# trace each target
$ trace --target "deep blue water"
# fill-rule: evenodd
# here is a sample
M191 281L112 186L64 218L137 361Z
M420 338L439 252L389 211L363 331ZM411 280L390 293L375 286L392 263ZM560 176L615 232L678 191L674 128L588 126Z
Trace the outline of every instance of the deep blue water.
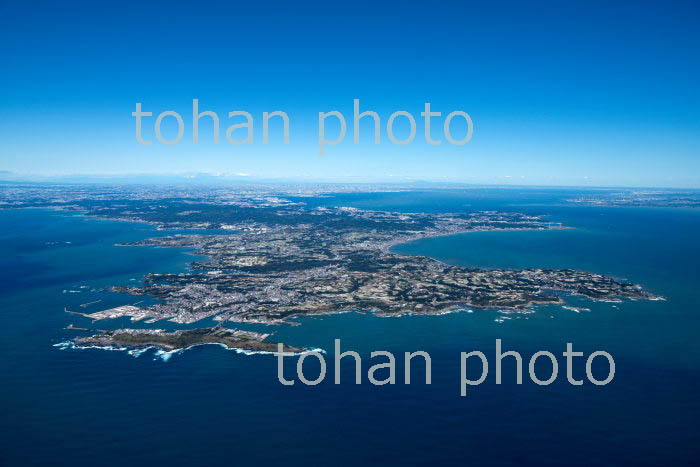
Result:
M135 357L119 351L61 349L52 346L77 334L63 329L67 324L87 325L84 319L62 312L101 298L84 312L133 302L138 298L91 290L115 284L132 284L149 271L184 271L192 257L185 250L121 247L113 244L164 234L142 224L99 221L42 210L0 211L0 368L2 372L0 430L0 465L240 465L249 463L299 465L424 464L525 465L691 465L699 456L700 308L697 304L700 212L691 210L570 207L560 202L569 192L485 190L476 192L363 194L306 200L313 203L411 211L460 211L472 209L509 209L548 214L574 228L567 231L478 233L423 240L395 248L402 254L425 254L453 264L487 267L573 267L629 279L668 299L663 302L594 303L580 299L571 301L592 311L578 313L557 307L542 307L533 314L505 320L495 311L384 319L369 315L349 314L303 319L301 326L275 328L278 338L291 344L326 349L329 373L319 386L283 386L277 382L276 359L265 355L244 356L215 346L197 347L164 361L151 352ZM481 386L468 388L467 397L460 397L460 351L483 350L492 365L496 338L525 357L524 384L515 385L515 365L505 360L503 385L497 385L492 371ZM566 380L563 353L567 341L586 355L600 348L615 357L616 375L608 386L571 386ZM559 355L560 375L550 387L536 386L527 375L527 358L540 349ZM397 385L370 386L366 373L373 350L387 350L397 355ZM332 339L341 338L343 348L359 351L364 363L363 385L354 385L352 362L342 365L342 385L333 385ZM411 386L403 385L403 352L425 350L432 356L432 385L424 385L420 364L415 365ZM596 358L592 372L602 380L608 367ZM308 357L304 367L309 378L318 374L318 366ZM574 377L585 380L583 359L576 359ZM296 360L288 359L284 372L288 378L295 373ZM547 363L535 367L546 376Z

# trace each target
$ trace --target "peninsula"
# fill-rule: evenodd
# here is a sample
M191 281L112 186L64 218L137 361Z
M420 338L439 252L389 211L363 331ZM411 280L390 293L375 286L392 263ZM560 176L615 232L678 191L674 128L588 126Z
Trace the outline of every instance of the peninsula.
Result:
M352 311L369 311L383 317L411 314L438 314L465 308L489 308L513 312L532 312L532 305L551 304L567 305L567 297L577 295L593 300L660 299L633 283L591 272L569 269L483 269L454 266L425 257L400 255L392 252L391 246L421 238L492 230L539 230L562 229L566 227L543 216L514 212L468 210L452 213L372 211L340 206L319 206L311 201L328 194L322 191L292 194L290 190L258 188L246 190L192 187L153 188L149 187L56 188L50 187L28 187L29 192L5 191L4 207L51 207L98 218L151 223L159 228L182 232L121 245L125 248L159 247L189 249L195 256L187 273L148 273L138 286L115 285L111 291L156 299L155 305L126 305L81 315L97 321L122 317L151 324L163 320L186 325L207 319L223 322L296 324L295 317ZM228 346L256 349L270 347L264 340L241 334L229 335L221 329L213 331L178 331L174 334L153 333L145 330L110 332L88 338L82 343L107 341L125 345L153 345L176 348L197 343L218 342Z

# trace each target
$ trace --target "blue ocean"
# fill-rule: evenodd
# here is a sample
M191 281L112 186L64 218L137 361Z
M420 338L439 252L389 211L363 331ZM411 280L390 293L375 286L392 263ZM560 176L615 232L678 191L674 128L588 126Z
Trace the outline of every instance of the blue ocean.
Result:
M301 326L246 325L246 329L273 331L276 338L292 345L325 349L329 373L318 386L283 386L277 380L277 361L272 355L246 355L214 346L199 346L166 358L151 350L135 356L123 351L66 348L60 344L82 333L66 326L110 328L130 325L127 320L95 323L63 310L90 312L142 299L103 291L107 286L136 284L147 272L182 272L194 258L189 250L120 246L114 244L170 234L145 224L96 220L71 213L37 209L0 211L0 401L0 465L136 466L141 465L435 465L696 465L700 456L700 311L698 300L700 277L700 211L687 209L584 207L565 203L572 191L499 189L348 194L304 199L309 204L417 212L457 212L492 209L544 214L572 230L473 233L421 240L393 247L398 254L428 256L451 264L490 268L575 268L628 279L667 300L612 303L573 298L569 302L590 312L543 305L530 314L505 315L495 310L475 310L435 316L377 317L370 314L351 313L300 319ZM516 384L514 361L503 360L503 384L497 385L491 372L482 385L468 388L466 397L460 397L460 352L483 351L493 363L496 339L502 340L504 350L517 350L526 362L536 351L547 350L559 356L560 372L553 385L537 386L525 375L522 385ZM585 355L603 349L614 357L617 371L611 384L596 387L585 380L584 359L575 359L574 376L587 382L577 387L567 383L562 354L568 342ZM377 349L397 355L397 385L370 385L366 373ZM344 350L357 350L363 361L363 384L355 385L352 361L341 364L341 385L333 384L333 344L338 337ZM431 354L433 383L426 386L420 364L413 369L411 385L404 385L403 354L419 350ZM608 369L604 359L596 359L592 371L602 380ZM319 365L308 357L303 366L309 377L318 375ZM295 378L296 359L288 358L284 367L286 376ZM545 361L536 369L546 374L549 367Z

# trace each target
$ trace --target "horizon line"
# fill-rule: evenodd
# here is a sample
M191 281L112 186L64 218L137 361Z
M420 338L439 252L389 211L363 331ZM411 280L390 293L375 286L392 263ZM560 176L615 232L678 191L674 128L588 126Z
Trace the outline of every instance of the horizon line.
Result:
M39 184L46 183L95 185L96 184L123 183L141 185L149 183L135 180L128 182L129 179L153 178L152 183L163 185L174 184L176 180L187 183L204 185L221 184L322 184L339 185L343 184L411 186L415 188L422 186L436 188L442 186L448 188L496 188L593 189L612 189L693 190L700 190L700 186L604 185L550 184L535 183L479 182L454 179L424 179L408 177L366 178L355 176L338 177L334 178L294 176L284 177L262 176L241 173L235 174L215 174L204 172L162 173L129 173L113 174L107 173L85 174L19 174L9 171L0 170L0 184L23 183ZM506 180L513 178L504 176Z

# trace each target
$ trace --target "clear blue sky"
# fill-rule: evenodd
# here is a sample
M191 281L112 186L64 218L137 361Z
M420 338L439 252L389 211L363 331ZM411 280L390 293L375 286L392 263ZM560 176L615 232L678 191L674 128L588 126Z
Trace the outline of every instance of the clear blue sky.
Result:
M25 174L97 174L206 172L271 177L373 180L427 179L483 183L662 186L700 187L700 3L689 2L431 2L386 4L375 0L366 4L359 2L181 2L48 2L0 1L0 53L3 65L0 75L0 169ZM452 110L468 111L474 122L473 139L464 146L428 146L424 141L421 111L426 100L444 116L433 119L433 138L442 140L442 118ZM147 112L178 111L184 118L185 134L175 146L160 145L153 135L154 117L144 120L144 136L155 141L150 147L136 143L132 112L139 101ZM317 131L318 111L341 110L349 119L345 141L318 156ZM399 109L413 113L418 125L415 142L401 147L389 143L384 126L390 114ZM228 111L248 110L255 118L255 143L234 147L225 141ZM382 119L382 144L373 146L371 121L361 124L361 145L352 144L352 98L360 98L362 110L375 110ZM262 111L286 110L291 120L291 145L281 145L273 126L270 145L262 145ZM200 110L216 110L221 120L221 142L213 145L211 124L202 119L199 145L192 145L192 98L199 98ZM174 136L174 120L163 121L164 137ZM454 121L455 138L464 134L463 124ZM397 119L397 138L407 131Z

